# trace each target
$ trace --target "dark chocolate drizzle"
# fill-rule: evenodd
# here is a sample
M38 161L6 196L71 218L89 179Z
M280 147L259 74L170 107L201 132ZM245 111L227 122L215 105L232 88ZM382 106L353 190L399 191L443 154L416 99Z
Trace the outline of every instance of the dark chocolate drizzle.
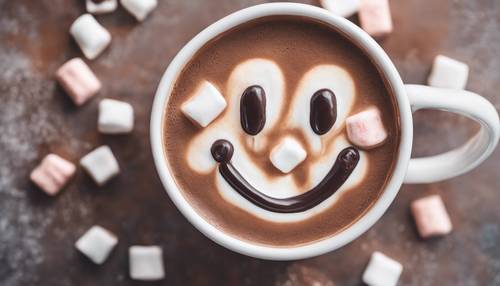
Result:
M317 186L302 194L287 198L273 198L259 191L249 184L231 163L231 159L234 152L234 146L227 140L222 139L215 141L211 148L211 152L214 158L219 164L219 171L223 178L228 182L231 187L247 200L260 207L269 211L280 213L293 213L305 211L319 204L328 198L336 192L348 178L357 165L360 157L358 150L353 147L347 147L340 152L335 163L329 172Z
M321 89L314 93L311 99L310 104L310 124L312 129L316 134L321 135L325 134L331 129L335 122L337 117L337 104L335 94L331 90L327 89Z
M263 128L265 124L266 120L266 95L264 90L261 86L255 85L246 88L242 95L240 102L240 115L241 125L244 131L250 135L255 135L259 133Z

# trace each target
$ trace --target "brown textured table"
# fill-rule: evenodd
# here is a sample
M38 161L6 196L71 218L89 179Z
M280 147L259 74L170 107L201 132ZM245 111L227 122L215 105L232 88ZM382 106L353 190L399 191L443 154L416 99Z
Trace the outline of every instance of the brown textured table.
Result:
M140 285L128 277L127 247L132 244L158 244L163 246L167 279L151 285L288 285L303 273L320 281L330 280L339 285L361 285L360 277L372 251L379 250L401 261L406 266L399 285L500 285L500 155L499 150L477 169L461 177L436 184L403 187L395 201L383 218L367 233L341 250L312 259L294 262L268 262L241 256L217 246L194 229L175 208L163 190L155 171L149 146L148 127L152 98L161 75L174 55L192 36L217 19L241 8L267 1L251 0L161 0L158 9L143 23L139 24L121 8L116 13L96 17L114 35L111 47L90 65L105 85L97 98L77 109L53 80L54 71L67 59L82 55L67 32L72 21L85 10L82 0L0 0L0 285ZM425 83L434 55L443 53L470 63L471 71L468 89L482 94L499 107L500 99L500 0L442 0L436 1L405 0L391 2L396 32L381 43L395 63L405 81L411 83ZM114 151L122 168L120 176L100 189L80 170L67 189L55 199L47 197L28 182L28 173L46 153L55 152L76 162L83 154L102 144L109 144ZM464 142L478 128L464 118L441 113L424 111L415 116L415 155L433 154ZM409 211L409 204L414 198L437 192L443 196L455 227L453 235L424 242L418 238ZM133 103L136 114L136 128L130 136L103 136L96 132L97 102L104 97L113 97ZM99 224L115 232L121 242L104 265L95 266L73 248L74 241L93 224ZM315 5L317 1L302 1Z

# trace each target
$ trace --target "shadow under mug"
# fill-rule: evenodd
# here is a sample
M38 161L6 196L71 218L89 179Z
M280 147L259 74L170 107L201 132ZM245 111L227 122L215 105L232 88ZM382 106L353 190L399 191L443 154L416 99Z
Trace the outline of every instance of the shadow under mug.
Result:
M169 196L180 211L198 230L217 243L236 252L258 258L274 260L295 260L320 255L339 248L352 241L369 229L385 212L394 199L403 183L429 183L447 179L460 175L476 167L492 153L498 143L500 126L497 111L491 103L477 94L462 90L441 89L418 85L404 85L398 72L384 50L366 33L350 21L334 15L323 9L305 4L285 3L273 3L254 6L238 11L220 20L206 28L185 45L172 61L163 76L156 93L152 110L150 132L152 150L158 174ZM162 132L165 108L177 77L184 67L200 48L221 34L237 26L258 18L277 15L301 16L321 21L348 36L354 43L367 52L388 82L388 86L392 89L399 113L401 132L400 145L393 173L380 197L364 215L348 227L333 236L305 245L290 247L275 247L256 244L233 237L216 228L199 215L183 196L170 172L165 155ZM468 117L480 123L480 131L460 147L436 156L411 159L413 133L412 112L420 109L437 109L457 113Z

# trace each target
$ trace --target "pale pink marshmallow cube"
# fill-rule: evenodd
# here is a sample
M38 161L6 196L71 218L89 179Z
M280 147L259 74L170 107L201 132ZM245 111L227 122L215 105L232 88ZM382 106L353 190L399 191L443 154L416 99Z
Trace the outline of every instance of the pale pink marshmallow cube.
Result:
M383 36L392 32L393 27L390 9L388 0L361 0L359 11L359 18L361 26L368 34L372 36L377 37Z
M412 202L411 206L411 210L417 226L418 231L421 237L424 238L443 235L450 233L452 229L452 225L449 217L443 202L439 195L433 195L418 199Z
M346 127L349 140L355 145L361 148L368 149L376 147L382 144L386 139L388 135L381 118L380 111L376 108L370 108L366 110L349 117L346 120Z
M56 78L61 85L71 98L76 105L81 105L97 93L101 88L101 83L85 62L80 58L74 58L62 65L56 72Z
M64 159L57 155L53 154L50 154L45 157L37 167L32 171L30 175L30 179L39 187L49 195L53 196L57 194L74 174L76 170L76 168L74 164Z

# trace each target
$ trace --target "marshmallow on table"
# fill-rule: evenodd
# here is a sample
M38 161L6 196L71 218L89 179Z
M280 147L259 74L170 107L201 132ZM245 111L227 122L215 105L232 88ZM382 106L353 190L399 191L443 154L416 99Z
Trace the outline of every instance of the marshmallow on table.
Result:
M155 9L157 5L157 0L121 0L121 3L124 8L128 11L139 21L143 21L147 16L147 15Z
M349 140L356 146L366 149L374 148L382 144L388 136L383 124L381 117L380 112L377 108L369 108L369 109L351 116L346 119L346 127Z
M427 237L444 235L450 233L452 229L452 225L449 217L443 202L439 195L432 195L430 196L418 199L412 202L411 206L412 214L415 220L419 234L423 238L427 238Z
M115 134L128 133L132 131L134 124L134 115L132 106L128 103L121 101L110 99L104 99L99 103L98 128L99 132L106 134Z
M370 286L395 286L398 281L403 269L402 265L398 262L379 252L374 252L372 255L368 265L363 274L362 278L363 282Z
M372 36L377 37L383 36L393 31L393 27L389 4L388 0L361 0L359 10L359 17L361 26L368 34Z
M114 248L118 241L117 237L110 232L103 228L99 226L93 226L82 236L79 238L75 244L76 248L85 255L96 264L102 264L106 260L113 248Z
M431 86L443 88L464 89L467 83L469 69L468 65L464 63L450 58L442 55L439 55L435 57L433 65L432 70L428 79L428 84Z
M80 163L82 166L94 180L100 187L113 177L119 173L119 166L111 150L108 146L101 146L81 158Z
M278 145L271 150L270 155L270 160L275 167L284 173L288 173L291 171L303 161L304 161L307 156L307 152L303 148L300 143L294 139L286 137Z
M87 12L94 14L100 14L109 13L115 11L117 8L117 0L103 0L99 1L91 0L86 0L86 6Z
M334 14L343 17L349 17L353 15L358 12L360 4L360 0L320 0L322 6Z
M72 35L84 54L88 59L95 59L98 55L102 53L106 47L110 44L111 40L111 36L109 32L102 26L101 26L91 14L84 14L77 18L73 23L70 28L70 34Z
M56 79L71 98L76 105L80 105L84 103L98 92L101 88L101 83L85 62L79 58L74 58L62 65L56 72Z
M192 97L182 104L181 111L192 121L196 124L202 127L206 127L218 116L219 116L226 107L226 101L217 88L212 84L206 81L205 80L197 89Z
M158 280L163 279L165 275L164 270L162 249L158 246L131 246L129 249L129 259L130 275L132 279L149 281L154 280Z
M45 157L37 167L32 171L30 175L30 179L47 194L52 196L57 194L74 174L76 170L76 168L74 164L64 159L57 155L53 154L50 154Z

